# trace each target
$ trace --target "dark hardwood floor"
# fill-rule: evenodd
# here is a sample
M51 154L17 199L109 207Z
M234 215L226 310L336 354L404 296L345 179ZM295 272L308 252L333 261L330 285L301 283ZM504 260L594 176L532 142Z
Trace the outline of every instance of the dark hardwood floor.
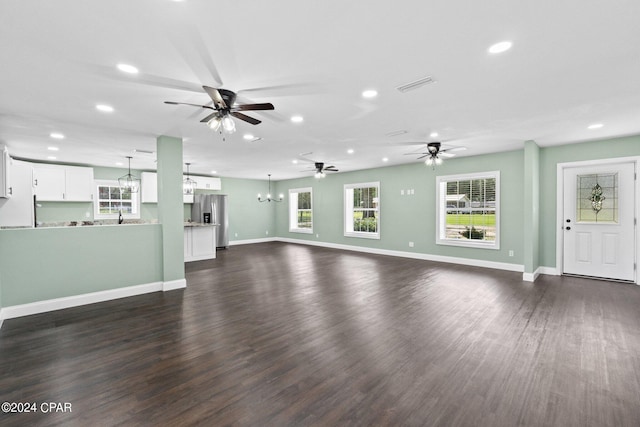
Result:
M219 253L218 259L187 264L188 289L145 295L6 321L0 332L0 402L36 402L38 414L0 414L1 426L52 425L77 426L136 425L165 426L192 425L219 426L535 426L640 426L640 290L639 286L567 277L542 276L534 283L522 282L520 273L365 254L283 243L268 243L233 247ZM72 413L41 413L42 402L71 403Z

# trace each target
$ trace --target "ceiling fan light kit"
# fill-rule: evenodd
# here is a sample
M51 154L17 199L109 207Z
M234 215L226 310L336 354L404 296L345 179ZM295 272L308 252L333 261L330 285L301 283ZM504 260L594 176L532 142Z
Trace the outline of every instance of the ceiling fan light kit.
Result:
M127 155L128 163L128 173L118 179L119 188L122 193L138 193L140 186L140 179L131 174L130 164L132 157Z
M270 187L270 180L271 174L268 174L268 182L269 180L268 188L268 192L266 196L266 198L262 198L261 194L259 193L257 197L258 202L273 202L271 201L278 202L282 202L284 198L284 194L279 194L278 199L276 199L272 198Z
M269 103L263 103L235 105L236 93L226 89L202 86L213 102L213 106L170 101L165 101L166 104L173 105L186 105L211 110L214 112L199 121L206 123L212 130L217 131L221 129L230 135L236 131L236 125L232 117L239 119L253 125L261 124L261 121L243 113L240 111L251 111L274 110L273 104Z

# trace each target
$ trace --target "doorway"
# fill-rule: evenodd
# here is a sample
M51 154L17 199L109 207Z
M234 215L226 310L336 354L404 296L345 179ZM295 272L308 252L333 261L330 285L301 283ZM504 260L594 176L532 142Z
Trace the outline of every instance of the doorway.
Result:
M559 231L561 266L561 274L587 276L597 278L632 282L636 282L636 196L635 173L636 161L616 161L558 165L559 191L563 198L558 204L562 225Z

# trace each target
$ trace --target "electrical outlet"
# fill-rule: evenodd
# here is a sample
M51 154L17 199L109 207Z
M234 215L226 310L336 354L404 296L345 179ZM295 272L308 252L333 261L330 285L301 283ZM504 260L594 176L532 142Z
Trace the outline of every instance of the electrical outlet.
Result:
M89 211L88 211L86 212L85 213L85 218L90 218L90 216L91 216Z
M410 192L411 195L414 195L414 189L411 189Z
M265 233L266 233L267 236L269 233L268 229Z
M319 234L316 234L316 238L319 238Z
M410 241L409 243L409 247L413 248L414 246L414 242Z
M238 237L238 233L236 231L235 236L236 237Z
M401 191L400 189L400 194L403 196L405 193L406 192L402 189Z
M508 257L512 257L514 256L514 252L513 250L509 250L508 255L510 256Z

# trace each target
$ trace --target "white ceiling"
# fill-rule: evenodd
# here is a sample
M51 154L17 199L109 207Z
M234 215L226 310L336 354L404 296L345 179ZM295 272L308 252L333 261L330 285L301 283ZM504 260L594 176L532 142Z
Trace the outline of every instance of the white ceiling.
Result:
M299 171L308 165L291 163L301 152L346 171L419 161L404 154L420 148L405 142L441 140L447 145L467 147L458 157L522 148L526 139L547 146L640 133L640 1L607 2L592 0L516 2L495 0L456 2L448 0L347 2L343 1L255 0L135 0L84 1L76 0L3 0L0 4L0 143L6 144L13 156L44 161L53 154L59 162L113 167L131 154L133 169L155 169L153 156L135 154L134 149L154 150L157 135L184 137L184 159L195 173L263 179L271 172L274 180L306 176ZM238 91L239 102L273 102L276 111L247 113L264 121L256 127L236 120L238 131L225 140L199 121L207 112L193 107L165 105L163 101L210 103L202 84ZM431 75L437 82L403 94L395 87ZM487 52L489 46L505 39L513 42L513 49L493 56ZM139 75L122 74L116 67L120 62L137 66ZM380 93L374 100L362 99L361 92L372 87ZM101 113L94 108L99 103L114 106L113 113ZM242 138L247 132L263 139L251 143ZM298 114L305 118L302 124L293 124L289 117ZM62 141L49 138L52 131L66 135ZM586 129L595 122L605 125L598 130ZM408 132L394 137L386 134L401 130Z

